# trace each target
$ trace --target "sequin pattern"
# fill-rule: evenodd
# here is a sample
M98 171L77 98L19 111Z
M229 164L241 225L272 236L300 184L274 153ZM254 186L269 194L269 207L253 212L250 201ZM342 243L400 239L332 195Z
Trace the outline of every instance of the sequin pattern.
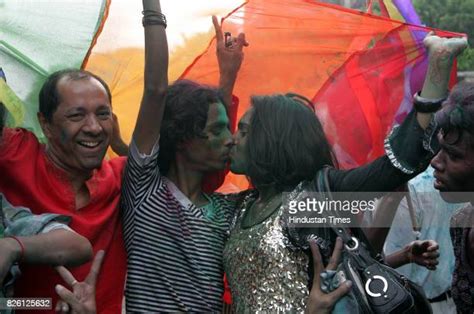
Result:
M451 227L450 231L455 255L455 267L452 282L452 294L458 313L471 313L474 305L474 271L470 266L466 256L468 235L471 228L474 228L474 208L469 206L462 209L451 218Z
M303 312L309 292L307 287L308 279L308 256L300 249L294 249L282 224L281 219L283 211L282 207L262 223L245 229L240 226L247 202L244 201L242 210L238 216L224 251L224 265L232 292L234 309L237 313L248 312Z

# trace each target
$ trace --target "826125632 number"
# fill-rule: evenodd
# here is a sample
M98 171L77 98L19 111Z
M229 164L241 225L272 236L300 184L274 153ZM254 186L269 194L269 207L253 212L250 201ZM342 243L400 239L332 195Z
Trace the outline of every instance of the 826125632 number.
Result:
M30 310L28 309L35 310L48 310L52 309L52 298L0 298L0 310Z

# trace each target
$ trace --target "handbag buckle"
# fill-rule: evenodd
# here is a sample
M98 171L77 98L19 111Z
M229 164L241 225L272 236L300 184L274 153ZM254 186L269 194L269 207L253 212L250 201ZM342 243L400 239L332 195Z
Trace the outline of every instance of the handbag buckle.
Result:
M353 241L353 246L350 246L348 242L345 244L345 248L350 251L354 251L358 249L359 247L359 240L357 238L353 237L351 237L352 243Z
M378 275L374 275L373 277L368 279L365 285L365 290L369 296L373 297L374 298L380 297L384 294L375 292L374 292L370 289L370 285L372 281L378 280L382 281L383 285L383 286L382 290L385 295L384 295L385 299L387 297L386 293L388 289L388 283L386 279L382 276Z

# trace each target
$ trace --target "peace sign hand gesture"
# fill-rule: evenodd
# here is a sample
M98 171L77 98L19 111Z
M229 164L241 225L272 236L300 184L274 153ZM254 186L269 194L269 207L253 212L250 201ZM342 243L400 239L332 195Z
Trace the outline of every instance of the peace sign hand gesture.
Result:
M221 75L236 76L241 66L244 55L243 51L243 47L247 47L249 45L245 38L245 34L243 33L238 34L236 38L229 35L224 36L222 29L222 25L220 25L216 16L212 16L212 21L214 26L216 37L216 52L219 66L219 70Z
M96 307L95 292L97 279L105 253L102 249L97 253L92 264L91 269L85 280L82 282L78 282L74 277L69 270L62 266L56 267L57 271L66 283L72 288L72 292L63 286L58 284L55 288L56 292L61 298L56 307L56 312L79 314L96 314Z

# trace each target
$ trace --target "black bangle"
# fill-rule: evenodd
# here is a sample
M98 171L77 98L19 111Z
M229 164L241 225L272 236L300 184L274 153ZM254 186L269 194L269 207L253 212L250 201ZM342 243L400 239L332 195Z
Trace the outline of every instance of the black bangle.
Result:
M447 98L448 97L445 97L437 99L427 99L420 96L420 92L418 92L414 94L413 99L413 104L416 111L422 113L433 113L437 111L441 108L442 104Z
M160 20L143 19L142 23L144 27L151 25L162 25L166 29L167 26L166 21Z
M167 21L165 15L157 11L149 10L145 10L141 13L144 15L142 19L142 24L145 28L145 26L154 25L162 25L165 29L167 26Z

